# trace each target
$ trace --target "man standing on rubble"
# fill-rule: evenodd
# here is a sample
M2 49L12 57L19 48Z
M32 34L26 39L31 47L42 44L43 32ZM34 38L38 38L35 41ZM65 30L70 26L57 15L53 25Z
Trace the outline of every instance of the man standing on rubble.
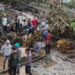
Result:
M25 19L26 21L26 16L23 15L23 13L21 13L18 15L18 19L20 26L20 30L24 29L23 28L23 24Z
M26 62L25 67L25 71L27 75L32 75L31 70L32 57L31 50L32 49L28 48L25 50L26 56Z
M46 39L45 42L45 47L46 55L50 53L51 44L53 37L49 30L48 29L48 34Z
M3 31L6 32L7 32L7 22L8 20L6 14L4 14L2 19Z
M15 46L18 58L17 69L17 74L20 75L20 68L21 56L21 48L20 43L16 43Z
M11 45L9 40L7 40L3 46L1 48L2 53L4 57L3 68L4 70L5 68L5 66L6 62L10 56L10 55L12 51L12 45Z
M37 17L34 17L33 21L32 19L32 27L36 29L38 27L39 23L39 21Z
M20 32L20 26L18 18L18 15L16 15L15 18L15 25L16 33L19 32Z
M13 50L11 54L10 55L8 62L8 71L9 75L17 75L17 65L19 61L19 59L16 48L14 47L11 49Z

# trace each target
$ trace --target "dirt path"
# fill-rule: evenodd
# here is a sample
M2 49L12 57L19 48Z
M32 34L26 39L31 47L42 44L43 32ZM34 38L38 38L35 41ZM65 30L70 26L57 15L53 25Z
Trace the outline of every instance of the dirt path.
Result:
M4 57L0 56L0 72L2 70L3 62L3 58Z

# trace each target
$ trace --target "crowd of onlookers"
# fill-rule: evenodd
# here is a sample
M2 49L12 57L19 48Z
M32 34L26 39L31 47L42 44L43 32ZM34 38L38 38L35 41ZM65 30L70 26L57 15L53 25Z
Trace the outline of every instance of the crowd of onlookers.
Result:
M42 48L42 45L45 50L45 54L48 55L50 52L51 44L53 37L54 36L50 33L49 28L48 22L46 18L46 16L43 16L46 14L43 14L41 21L40 19L39 19L35 16L31 19L32 18L28 18L25 14L24 16L21 12L19 15L18 13L15 17L14 22L13 24L8 24L8 19L6 15L4 13L3 19L2 17L3 32L7 34L7 33L14 32L17 34L21 34L20 37L23 36L23 39L24 41L28 39L27 38L33 37L33 34L39 35L38 34L37 32L41 32L41 35L42 39L35 41L35 40L34 38L34 43L31 43L31 45L26 47L25 52L26 55L25 58L26 61L24 62L26 63L25 66L25 72L30 75L32 75L31 70L32 56L33 58L32 51L33 51L39 54ZM3 70L5 69L5 65L7 60L8 60L8 69L9 75L16 75L16 73L20 74L19 71L20 73L20 69L21 53L21 49L22 47L19 42L17 42L13 45L12 45L10 40L8 39L7 38L5 42L3 46L2 44L1 51L2 55L3 53L4 59L3 66Z

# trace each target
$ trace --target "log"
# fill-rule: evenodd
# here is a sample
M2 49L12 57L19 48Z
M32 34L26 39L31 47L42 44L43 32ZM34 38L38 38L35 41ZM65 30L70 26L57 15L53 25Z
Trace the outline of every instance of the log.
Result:
M58 20L53 26L50 31L51 31L51 33L54 28L58 23Z
M67 26L71 26L63 20L60 16L56 16Z

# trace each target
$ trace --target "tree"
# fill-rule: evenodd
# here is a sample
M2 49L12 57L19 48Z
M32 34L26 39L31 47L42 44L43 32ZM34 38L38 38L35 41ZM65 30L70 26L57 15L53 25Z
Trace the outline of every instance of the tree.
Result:
M75 8L75 0L72 0L64 5L68 6L67 7L71 8Z
M72 8L75 8L75 0L72 0L71 3Z

